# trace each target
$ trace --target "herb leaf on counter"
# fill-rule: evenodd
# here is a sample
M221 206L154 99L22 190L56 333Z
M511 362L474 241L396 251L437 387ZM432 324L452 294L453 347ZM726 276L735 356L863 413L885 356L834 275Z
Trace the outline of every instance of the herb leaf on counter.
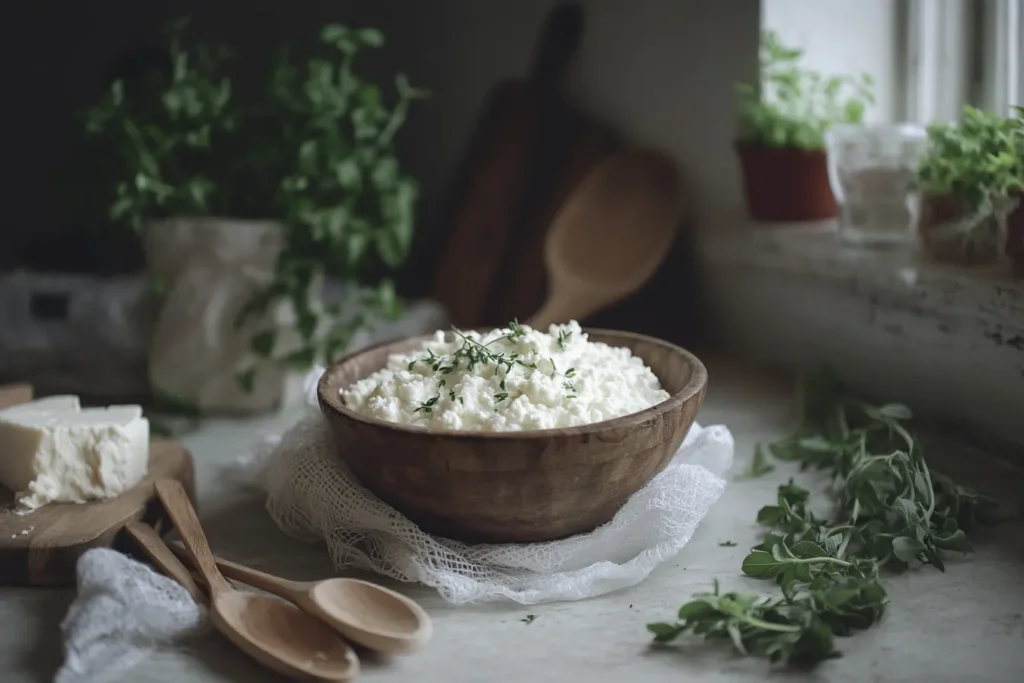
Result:
M687 634L731 642L737 652L795 664L813 664L839 655L832 640L869 627L879 621L889 600L878 580L881 570L901 571L927 563L942 571L946 553L967 553L973 550L966 534L980 525L997 523L997 502L931 470L924 459L920 441L902 424L913 417L908 407L898 404L873 405L848 394L827 367L808 377L801 387L799 426L790 436L766 447L776 459L798 463L801 469L823 470L831 475L830 493L835 512L827 519L811 511L811 492L790 481L779 486L775 504L762 507L756 521L770 531L742 562L742 571L748 577L776 581L782 596L774 598L720 592L717 581L713 593L698 595L680 609L676 624L649 624L656 642L667 642ZM759 476L775 469L759 444L747 476Z

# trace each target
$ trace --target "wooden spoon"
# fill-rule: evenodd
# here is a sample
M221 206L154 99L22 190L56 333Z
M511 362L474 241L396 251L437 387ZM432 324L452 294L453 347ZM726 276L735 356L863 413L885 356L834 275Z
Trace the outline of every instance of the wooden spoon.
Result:
M242 650L267 667L292 678L316 678L332 681L350 680L358 674L359 666L355 653L335 631L316 618L277 598L235 589L219 572L198 519L184 489L179 482L164 480L156 483L156 491L169 516L182 538L191 560L202 576L209 590L212 621L216 628Z
M415 652L423 648L432 636L432 622L421 606L402 594L369 582L351 578L335 578L312 582L300 582L283 579L219 558L215 558L217 566L225 576L264 590L287 600L333 627L351 641L375 651L394 654ZM173 552L187 559L180 543L174 542L169 546Z
M573 193L556 216L545 242L545 264L548 272L549 290L547 301L529 321L531 327L542 329L553 323L583 318L632 294L651 278L668 253L681 217L681 197L678 173L671 159L655 150L636 148L617 153L596 168Z

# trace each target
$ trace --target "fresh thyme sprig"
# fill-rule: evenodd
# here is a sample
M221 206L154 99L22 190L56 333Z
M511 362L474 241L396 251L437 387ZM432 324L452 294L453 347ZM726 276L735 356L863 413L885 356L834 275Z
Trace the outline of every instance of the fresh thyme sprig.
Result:
M506 327L508 332L485 343L481 343L455 327L451 330L454 336L462 342L461 346L452 353L439 356L429 349L425 358L414 359L408 363L407 369L411 371L419 364L427 365L433 372L443 376L452 373L462 365L470 373L479 365L487 366L492 364L505 370L506 375L512 371L514 367L519 366L532 372L538 369L537 363L524 361L517 352L507 353L495 350L492 345L505 341L514 341L526 335L527 329L514 319ZM423 402L414 412L432 413L441 397L445 382L443 378L438 380L438 391L436 395ZM499 385L500 390L493 395L495 404L505 402L510 398L504 378ZM562 386L568 391L567 398L577 398L575 385L567 381ZM563 331L558 334L558 342L561 348L571 337L572 333ZM464 403L462 397L457 395L453 390L449 390L448 395L450 401ZM554 359L551 357L551 378L556 377L558 372ZM571 368L564 373L566 378L575 377L575 368Z
M880 570L902 571L919 564L930 564L944 571L943 555L950 552L967 553L972 549L965 533L980 525L996 523L997 502L930 470L924 459L921 444L902 423L912 418L910 410L899 404L873 405L847 394L829 369L823 369L803 383L801 423L792 435L767 447L775 458L830 472L836 513L828 520L810 511L810 492L790 482L779 486L776 504L762 507L756 520L771 531L743 560L742 572L750 577L775 580L783 594L777 599L718 592L700 595L680 609L677 623L648 625L657 642L666 642L684 634L702 635L708 640L730 640L738 652L794 663L814 663L839 655L832 640L872 626L883 615L888 596L878 581ZM754 476L771 471L760 445L755 454Z
M569 343L572 337L572 332L560 329L557 336L557 343L560 348L564 350L567 343Z

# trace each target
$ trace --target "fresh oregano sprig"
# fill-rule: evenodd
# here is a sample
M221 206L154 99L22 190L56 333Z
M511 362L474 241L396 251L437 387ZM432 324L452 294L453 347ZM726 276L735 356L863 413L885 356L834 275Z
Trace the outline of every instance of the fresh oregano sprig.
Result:
M814 468L830 472L834 514L827 519L811 511L809 491L790 482L779 485L776 504L763 507L756 518L770 533L743 559L742 572L749 577L773 580L781 587L782 597L771 598L720 592L716 580L714 593L698 595L680 609L677 623L647 625L657 642L667 642L687 633L730 642L738 652L793 663L814 663L840 655L834 645L834 636L848 636L879 621L889 600L878 580L881 569L901 571L923 563L944 570L943 556L950 552L966 553L972 550L966 534L980 524L997 523L997 502L930 470L923 456L921 444L903 424L913 416L908 408L898 404L874 405L846 393L831 370L823 369L808 378L801 390L801 422L792 435L767 447L775 458L799 463L801 469ZM760 475L771 471L760 445L755 458Z

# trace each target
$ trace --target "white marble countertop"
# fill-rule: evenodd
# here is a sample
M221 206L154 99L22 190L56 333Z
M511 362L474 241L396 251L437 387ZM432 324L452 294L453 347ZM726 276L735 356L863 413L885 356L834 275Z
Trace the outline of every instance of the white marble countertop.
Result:
M765 661L739 658L727 650L693 645L674 651L651 651L645 623L669 619L691 593L707 589L715 576L726 586L763 590L769 586L740 577L739 566L746 548L755 543L759 531L753 520L759 507L774 500L775 486L793 472L782 468L759 480L734 481L685 549L637 587L591 600L526 607L506 605L451 606L422 586L395 586L421 602L435 620L435 638L424 652L391 661L364 661L363 679L383 683L413 680L450 683L585 680L595 682L633 680L648 682L698 680L704 683L761 681L771 669ZM979 536L975 556L950 562L946 574L927 568L888 581L892 604L880 627L838 642L845 657L824 664L811 674L777 672L772 679L861 683L872 681L1005 683L1024 680L1024 525L1018 520ZM256 422L210 422L184 440L196 456L201 515L215 549L225 556L295 579L323 578L332 572L325 550L290 539L276 530L257 499L230 485L223 472L265 432L281 428L289 419L281 416ZM62 659L59 624L74 594L69 590L0 587L0 679L5 683L49 681ZM726 423L737 438L737 470L748 462L754 442L781 436L788 424L788 394L784 385L761 376L712 365L709 398L699 418L703 424ZM164 682L279 681L216 635L191 651L160 652L118 682ZM996 495L1020 495L1022 481L996 466L963 461L958 468L994 485ZM738 543L736 547L720 547L725 540Z

